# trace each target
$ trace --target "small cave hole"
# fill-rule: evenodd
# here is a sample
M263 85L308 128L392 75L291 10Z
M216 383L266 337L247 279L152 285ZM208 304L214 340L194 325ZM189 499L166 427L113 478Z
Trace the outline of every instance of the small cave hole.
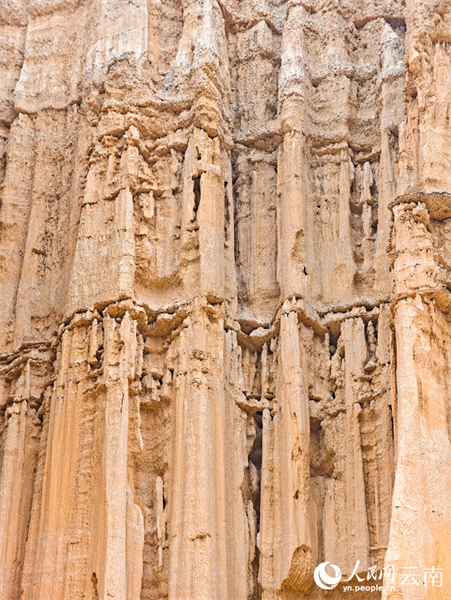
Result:
M92 585L92 596L94 600L98 600L99 597L98 592L98 580L96 574L97 573L92 573L91 581Z

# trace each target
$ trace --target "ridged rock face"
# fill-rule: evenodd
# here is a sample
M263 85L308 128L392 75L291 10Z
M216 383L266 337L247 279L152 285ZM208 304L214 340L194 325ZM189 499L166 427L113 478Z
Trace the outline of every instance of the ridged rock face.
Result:
M451 43L451 4L445 0L3 0L0 5L0 600L378 600L449 600L451 596ZM326 561L326 584L340 568L343 580L330 592L313 580L316 566ZM344 592L344 585L359 584L357 576L379 589ZM442 574L442 583L424 572L434 569Z

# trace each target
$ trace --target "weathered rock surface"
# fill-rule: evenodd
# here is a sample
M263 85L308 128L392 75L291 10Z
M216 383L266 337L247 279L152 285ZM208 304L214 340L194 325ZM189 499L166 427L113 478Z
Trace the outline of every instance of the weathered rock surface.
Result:
M335 600L352 597L367 600L451 600L451 4L440 0L4 0L0 10L0 600ZM344 579L385 571L382 591L323 590L313 582L314 568L323 561L340 567ZM441 582L424 574L433 568L442 574ZM406 568L417 575L405 584Z

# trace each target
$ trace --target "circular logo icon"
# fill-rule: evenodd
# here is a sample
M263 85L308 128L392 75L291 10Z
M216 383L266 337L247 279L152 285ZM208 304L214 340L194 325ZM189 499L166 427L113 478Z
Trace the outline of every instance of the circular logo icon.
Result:
M314 579L316 584L321 588L325 590L329 590L333 589L337 586L341 579L342 575L341 571L339 567L328 562L324 562L317 566L314 572ZM326 567L330 564L330 569L334 571L334 576L329 575L326 571Z

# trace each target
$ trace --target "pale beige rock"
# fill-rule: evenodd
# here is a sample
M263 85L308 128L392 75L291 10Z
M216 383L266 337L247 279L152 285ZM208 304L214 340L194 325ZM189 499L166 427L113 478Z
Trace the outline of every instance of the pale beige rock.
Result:
M451 9L448 0L317 0L4 0L0 10L0 600L340 600L449 600L451 596L451 330L451 182L450 73ZM314 568L324 561L338 566L346 580L355 572L366 581L393 586L382 591L345 592L343 580L330 592L314 583ZM423 571L443 568L442 586L423 585ZM419 586L403 585L403 568L417 566Z

